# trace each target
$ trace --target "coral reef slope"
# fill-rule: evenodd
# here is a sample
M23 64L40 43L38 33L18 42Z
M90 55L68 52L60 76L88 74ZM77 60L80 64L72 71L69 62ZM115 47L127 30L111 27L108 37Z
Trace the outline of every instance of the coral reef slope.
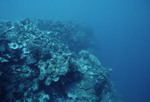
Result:
M92 45L91 35L91 31L84 25L78 24L80 23L70 22L55 21L37 20L33 21L29 19L24 19L15 22L5 21L0 21L0 101L3 102L112 102L116 98L112 87L112 83L108 80L111 72L111 69L103 67L98 59L92 54L88 50Z

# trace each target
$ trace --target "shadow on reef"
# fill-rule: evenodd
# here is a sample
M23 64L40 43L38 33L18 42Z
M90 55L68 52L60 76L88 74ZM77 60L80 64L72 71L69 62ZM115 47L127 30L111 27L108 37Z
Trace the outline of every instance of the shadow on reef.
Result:
M24 19L19 21L14 22L4 21L0 21L0 84L0 102L122 102L120 97L117 96L114 91L112 86L112 82L109 81L109 77L112 69L105 68L101 65L100 61L92 54L88 51L93 45L92 32L84 25L78 23L72 22L52 21L38 20L32 21L28 19Z

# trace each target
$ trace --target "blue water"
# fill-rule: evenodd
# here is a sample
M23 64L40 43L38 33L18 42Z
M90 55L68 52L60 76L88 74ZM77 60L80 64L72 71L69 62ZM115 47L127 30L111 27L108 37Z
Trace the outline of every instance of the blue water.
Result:
M37 18L61 20L73 20L85 23L89 25L93 30L95 38L99 41L97 43L98 52L98 56L104 66L108 67L113 69L113 72L111 76L111 80L113 80L115 84L115 87L119 93L121 93L125 99L129 102L150 102L150 1L148 0L0 0L0 19L9 20L15 21L24 18L37 19Z

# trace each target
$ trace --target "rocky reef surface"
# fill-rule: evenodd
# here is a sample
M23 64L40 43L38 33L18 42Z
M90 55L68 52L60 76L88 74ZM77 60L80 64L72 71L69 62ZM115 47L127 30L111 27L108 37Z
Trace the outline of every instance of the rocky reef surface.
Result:
M92 45L93 42L90 36L92 36L92 32L84 25L78 24L80 23L71 22L38 20L23 19L19 21L14 22L6 21L0 21L0 102L122 102L115 93L112 86L114 85L109 81L109 77L112 70L108 68L104 68L101 64L99 60L88 50Z

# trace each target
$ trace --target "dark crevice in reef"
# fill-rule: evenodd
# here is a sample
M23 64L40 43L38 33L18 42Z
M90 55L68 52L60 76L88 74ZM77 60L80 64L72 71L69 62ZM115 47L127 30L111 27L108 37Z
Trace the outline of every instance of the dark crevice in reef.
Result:
M25 19L18 21L14 22L4 21L0 21L0 84L0 102L111 102L121 102L120 97L118 100L112 97L116 95L113 90L112 84L109 80L111 69L103 67L97 57L90 53L90 51L93 47L94 41L92 37L92 31L85 25L70 21L66 22L60 21L56 21L36 20L32 21L29 19Z
M67 93L67 87L68 87L73 84L75 84L81 81L82 77L82 73L78 72L69 72L64 76L60 76L60 77L59 81L55 82L53 82L49 85L51 86L46 86L44 83L44 81L40 81L39 86L39 90L35 92L39 92L41 90L46 89L45 92L45 93L50 95L51 102L55 102L59 100L56 100L60 98L60 97L66 99L68 98Z

